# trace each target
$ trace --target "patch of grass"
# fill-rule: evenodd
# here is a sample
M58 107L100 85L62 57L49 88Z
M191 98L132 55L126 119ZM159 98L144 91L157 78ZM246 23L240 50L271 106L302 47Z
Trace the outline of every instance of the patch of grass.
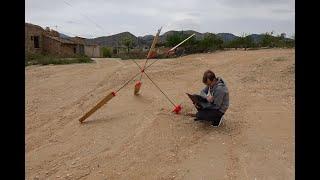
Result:
M63 58L50 55L36 54L27 54L25 58L25 66L31 65L35 65L37 64L42 65L57 64L55 65L64 64L83 63L90 63L94 61L90 58L86 56L79 56L72 58Z
M283 61L287 59L283 57L278 57L273 59L275 61Z

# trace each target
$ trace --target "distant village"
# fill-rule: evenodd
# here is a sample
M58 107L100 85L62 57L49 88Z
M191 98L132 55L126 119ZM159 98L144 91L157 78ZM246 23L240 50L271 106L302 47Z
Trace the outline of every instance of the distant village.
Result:
M54 55L60 57L73 57L81 55L85 55L93 58L102 57L102 52L101 54L100 46L96 44L89 44L85 42L85 38L79 37L73 37L68 39L60 37L59 32L53 30L48 27L44 29L40 26L28 23L25 23L25 53L37 53Z
M141 36L137 37L129 32L124 32L108 36L99 37L91 39L87 39L82 37L76 36L75 37L63 36L58 32L48 27L44 28L30 23L25 23L25 50L26 54L34 54L51 55L55 57L68 58L83 56L90 58L108 57L126 59L138 59L145 58L155 36L151 35ZM248 34L245 36L236 36L230 33L201 33L191 30L184 31L168 31L159 36L159 41L157 44L157 55L163 54L191 34L195 34L195 38L191 41L192 43L184 47L177 48L176 56L181 56L182 54L203 53L219 50L237 49L238 48L246 50L252 48L252 49L263 48L271 48L278 47L283 48L285 47L294 48L294 39L286 38L286 33L281 33L281 35L275 36L271 33L257 34ZM124 39L129 39L130 43L126 44Z

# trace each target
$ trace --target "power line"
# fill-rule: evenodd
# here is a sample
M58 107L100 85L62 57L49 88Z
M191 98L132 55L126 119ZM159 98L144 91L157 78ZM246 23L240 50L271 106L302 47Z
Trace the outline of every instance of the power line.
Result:
M105 31L104 28L95 22L90 18L86 15L82 13L78 13L81 15L94 24L95 24L96 27L103 31ZM73 6L69 3L64 0L62 0L64 3L73 8L75 7Z

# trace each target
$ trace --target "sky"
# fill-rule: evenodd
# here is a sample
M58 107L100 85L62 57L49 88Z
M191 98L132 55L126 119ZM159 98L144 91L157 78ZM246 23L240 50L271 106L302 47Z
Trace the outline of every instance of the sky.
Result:
M71 36L78 36L88 38L113 35L122 32L130 32L136 36L155 35L159 28L163 27L160 35L170 30L194 30L201 33L209 32L214 33L232 33L238 36L246 34L257 34L274 31L275 36L285 32L287 37L293 36L295 31L295 0L53 0L25 0L25 22L39 25L44 28L49 27L62 33Z

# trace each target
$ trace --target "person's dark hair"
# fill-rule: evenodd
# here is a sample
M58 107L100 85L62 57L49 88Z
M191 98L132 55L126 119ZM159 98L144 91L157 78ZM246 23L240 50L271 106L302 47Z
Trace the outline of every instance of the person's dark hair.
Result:
M208 70L204 72L203 78L202 82L205 83L207 82L207 78L208 79L212 81L216 78L215 74L213 74L215 73L210 70Z

